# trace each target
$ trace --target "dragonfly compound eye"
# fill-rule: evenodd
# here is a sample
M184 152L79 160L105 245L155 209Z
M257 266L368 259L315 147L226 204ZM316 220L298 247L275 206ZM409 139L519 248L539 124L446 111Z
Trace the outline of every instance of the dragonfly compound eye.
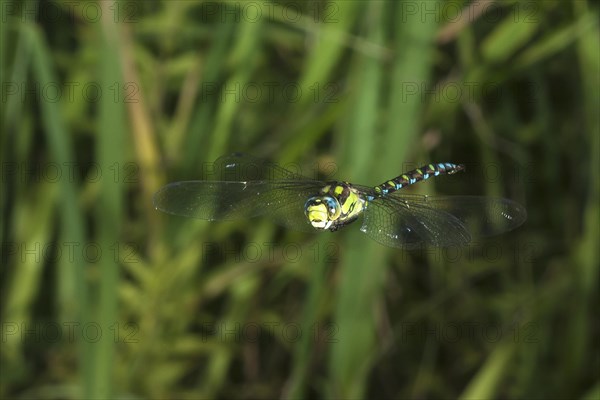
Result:
M328 230L331 225L340 215L340 206L338 201L334 198L330 196L316 196L309 198L305 204L305 213L309 221L314 228Z

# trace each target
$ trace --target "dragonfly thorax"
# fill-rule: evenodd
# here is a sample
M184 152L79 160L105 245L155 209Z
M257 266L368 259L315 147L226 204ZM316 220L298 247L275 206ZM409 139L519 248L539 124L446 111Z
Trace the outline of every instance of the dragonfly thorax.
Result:
M321 189L320 194L309 198L305 204L305 213L311 225L317 229L335 231L342 227L356 220L365 207L365 200L360 196L359 192L346 182L334 182Z

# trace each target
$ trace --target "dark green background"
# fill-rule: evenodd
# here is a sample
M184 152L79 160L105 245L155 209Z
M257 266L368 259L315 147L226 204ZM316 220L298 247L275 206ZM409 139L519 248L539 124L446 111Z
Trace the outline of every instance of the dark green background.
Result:
M600 85L598 6L594 1L418 2L202 2L176 0L144 2L2 1L1 266L2 332L0 394L2 398L511 398L599 399L598 296ZM415 193L469 194L508 197L527 206L528 221L515 231L458 248L405 252L380 246L352 226L334 234L305 234L283 230L264 219L211 223L163 215L152 209L152 194L167 181L199 179L217 156L240 150L293 167L303 174L374 185L424 163L448 161L467 164L467 173L434 179L406 190Z

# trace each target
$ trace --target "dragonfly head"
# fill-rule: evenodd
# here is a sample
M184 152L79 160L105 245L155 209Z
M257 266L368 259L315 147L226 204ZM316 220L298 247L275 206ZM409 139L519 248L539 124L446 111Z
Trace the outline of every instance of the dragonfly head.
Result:
M305 204L305 213L309 221L314 228L325 230L330 229L331 225L338 219L341 213L341 208L340 204L336 198L328 195L323 195L319 196L310 197Z

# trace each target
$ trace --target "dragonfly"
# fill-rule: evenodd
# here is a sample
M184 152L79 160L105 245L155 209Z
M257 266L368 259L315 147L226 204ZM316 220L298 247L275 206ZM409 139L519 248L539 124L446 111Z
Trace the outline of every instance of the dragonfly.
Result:
M284 227L305 232L326 231L335 232L361 220L360 230L372 239L388 247L410 249L426 245L443 247L465 245L477 238L502 234L518 227L526 220L527 214L523 206L510 199L479 196L436 196L408 194L400 189L437 176L454 174L465 169L462 164L444 163L429 164L408 172L375 186L358 185L344 181L325 181L309 178L268 161L242 153L235 153L220 158L214 162L210 172L211 179L168 183L157 192L153 199L155 209L169 214L211 221L240 219L263 216Z

